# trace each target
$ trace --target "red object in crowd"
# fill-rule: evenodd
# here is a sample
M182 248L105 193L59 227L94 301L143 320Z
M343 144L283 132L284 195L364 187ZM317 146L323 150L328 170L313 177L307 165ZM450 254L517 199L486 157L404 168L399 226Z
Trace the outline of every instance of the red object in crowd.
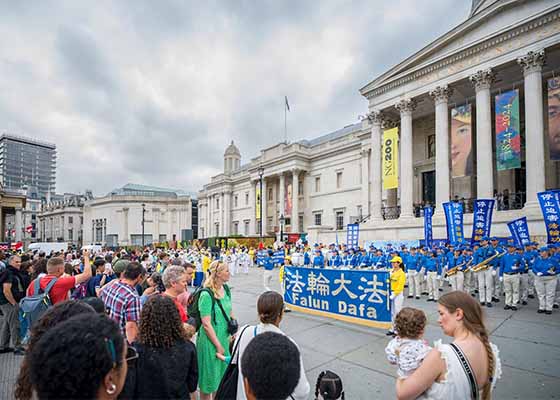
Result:
M263 242L259 242L259 247L258 245L259 250L263 250L264 249L264 245Z

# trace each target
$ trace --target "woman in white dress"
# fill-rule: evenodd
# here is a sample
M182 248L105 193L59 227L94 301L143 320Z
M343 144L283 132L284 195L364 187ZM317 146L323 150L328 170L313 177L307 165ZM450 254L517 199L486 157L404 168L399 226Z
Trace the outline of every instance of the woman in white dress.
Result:
M434 344L434 348L426 357L419 368L412 375L405 379L397 379L396 388L398 400L405 400L418 398L436 400L472 399L479 400L489 400L497 379L501 377L501 365L497 347L489 342L488 332L483 322L482 310L478 302L465 292L455 291L443 295L438 301L439 324L446 335L453 337L453 342L449 344L442 344L440 340Z

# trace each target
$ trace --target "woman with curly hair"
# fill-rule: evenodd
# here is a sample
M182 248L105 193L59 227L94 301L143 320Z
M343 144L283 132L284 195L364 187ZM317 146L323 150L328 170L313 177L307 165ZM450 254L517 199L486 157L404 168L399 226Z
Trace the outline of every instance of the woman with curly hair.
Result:
M94 309L90 306L82 302L74 300L69 300L57 304L45 312L45 314L32 326L27 351L23 359L16 383L14 396L16 400L31 400L33 389L30 382L29 371L29 355L40 338L50 329L62 322L74 316L86 313L95 313Z
M59 399L115 400L122 390L127 372L127 360L135 358L135 352L127 353L127 345L117 323L105 316L95 313L87 313L70 318L50 329L38 340L29 356L29 376L38 400Z
M183 399L194 398L197 387L198 373L196 350L183 326L179 313L172 299L162 295L155 295L150 297L143 307L140 320L138 341L133 344L137 351L139 356L135 364L130 366L124 390L121 394L120 399Z

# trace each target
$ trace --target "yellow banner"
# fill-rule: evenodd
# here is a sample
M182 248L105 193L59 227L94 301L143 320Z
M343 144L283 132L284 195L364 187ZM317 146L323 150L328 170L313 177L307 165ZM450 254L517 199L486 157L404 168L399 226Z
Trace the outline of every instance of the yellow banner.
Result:
M256 199L255 197L256 205L255 204L256 215L255 217L258 221L260 218L260 208L261 202L260 198L261 196L259 187L257 187L256 190Z
M398 188L398 128L394 128L383 131L382 158L382 166L383 188L384 190Z

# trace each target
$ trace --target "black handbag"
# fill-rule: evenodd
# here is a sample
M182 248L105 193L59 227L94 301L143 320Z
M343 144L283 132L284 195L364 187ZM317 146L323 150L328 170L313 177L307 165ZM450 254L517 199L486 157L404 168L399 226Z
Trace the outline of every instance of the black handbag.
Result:
M229 318L224 310L220 300L216 299L217 304L218 302L219 308L220 308L225 320L227 321L227 330L229 335L233 335L237 332L239 328L238 321L235 319Z
M233 350L230 362L223 376L214 398L216 400L231 400L237 398L237 394L239 371L239 356L238 351L240 342L244 332L250 325L246 325L243 329Z

